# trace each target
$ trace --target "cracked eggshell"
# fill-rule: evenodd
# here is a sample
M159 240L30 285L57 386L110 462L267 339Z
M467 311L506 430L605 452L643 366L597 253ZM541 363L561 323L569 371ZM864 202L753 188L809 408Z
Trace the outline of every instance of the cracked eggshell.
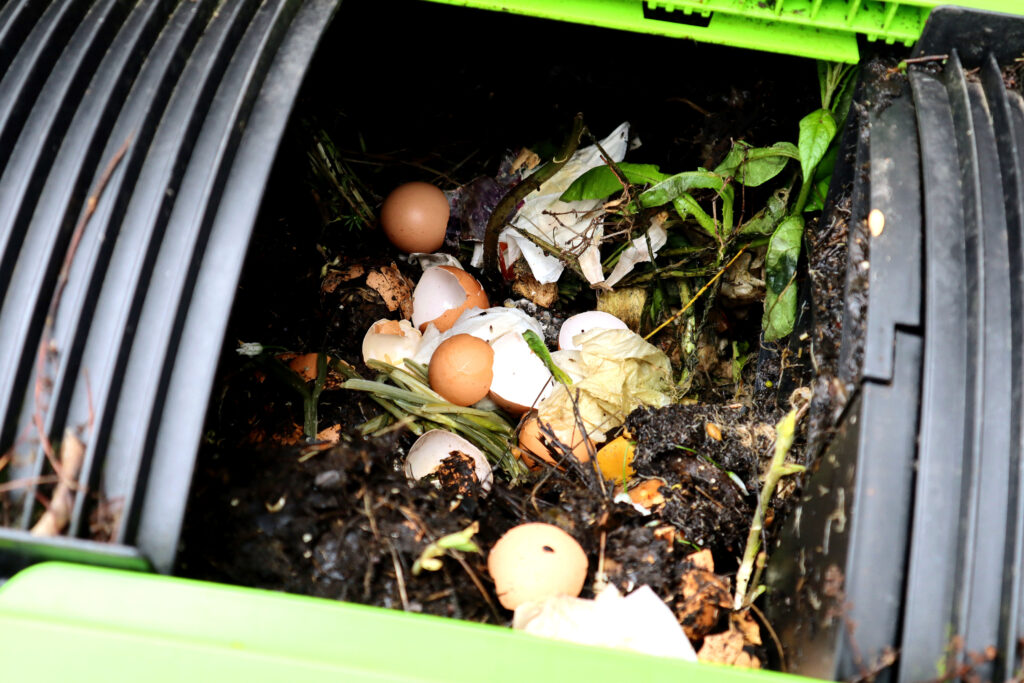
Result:
M587 554L574 538L558 527L542 523L529 523L513 527L499 539L488 555L488 570L494 582L497 596L503 607L512 610L525 603L562 595L579 596L586 581L588 566Z
M472 308L463 312L452 327L444 332L440 332L434 327L428 326L424 333L422 342L417 350L414 360L423 364L428 364L434 351L440 343L457 334L470 334L488 343L509 332L515 331L522 333L529 329L542 338L544 337L542 326L536 319L518 309L498 306L483 310Z
M408 320L398 320L382 319L372 324L364 337L362 345L362 354L364 362L371 360L383 361L392 365L401 365L403 360L414 356L419 345L422 335Z
M462 406L469 406L487 396L493 379L494 352L489 343L467 334L460 334L450 338L440 344L431 359L428 369L428 376L430 387L444 398L454 404Z
M573 343L574 337L588 331L598 329L628 329L627 325L614 315L601 311L595 310L581 313L571 316L564 321L559 331L558 344L560 350L580 350L579 346Z
M491 467L483 453L473 444L459 435L443 430L434 429L420 436L410 449L405 460L405 475L411 479L418 480L434 473L443 462L454 453L462 453L471 457L474 461L475 471L482 493L487 493L491 490L493 476Z
M541 431L539 420L535 412L524 420L520 429L518 442L523 462L531 469L537 469L541 466L533 458L537 458L553 466L559 466L547 443L547 439ZM571 447L573 456L581 463L587 463L590 459L590 449L594 445L574 427L571 434L554 433L563 444Z
M521 415L542 401L553 389L552 375L543 361L532 351L521 333L513 331L500 336L490 344L494 352L493 377L489 394L490 398L502 408L515 415Z
M422 182L410 182L395 188L387 197L383 203L380 214L381 227L389 241L400 250L406 253L435 251L443 245L450 214L450 208L447 198L441 190L430 184Z
M412 324L422 331L429 323L433 323L438 330L443 332L452 327L455 322L463 312L472 308L489 308L489 302L487 296L479 282L471 275L460 269L450 266L435 266L425 270L413 292L413 307Z

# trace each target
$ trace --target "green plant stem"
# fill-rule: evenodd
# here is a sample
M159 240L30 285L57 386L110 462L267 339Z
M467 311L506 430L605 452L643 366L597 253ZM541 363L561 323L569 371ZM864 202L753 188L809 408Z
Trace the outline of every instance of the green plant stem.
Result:
M810 196L810 193L814 186L813 179L818 166L815 166L810 175L810 180L802 185L801 189L791 215L796 216L802 216L804 208Z
M765 515L774 495L777 486L782 477L804 471L804 466L784 463L792 446L795 435L798 410L794 408L781 419L776 428L776 439L773 458L765 478L749 532L742 561L736 575L736 590L734 600L734 609L738 610L748 601L748 585L753 572L760 547Z
M499 234L512 217L520 201L539 187L562 168L578 147L584 129L582 113L578 113L575 117L569 134L559 153L549 162L526 178L508 192L497 205L487 224L484 242L484 257L485 271L500 277L498 246Z

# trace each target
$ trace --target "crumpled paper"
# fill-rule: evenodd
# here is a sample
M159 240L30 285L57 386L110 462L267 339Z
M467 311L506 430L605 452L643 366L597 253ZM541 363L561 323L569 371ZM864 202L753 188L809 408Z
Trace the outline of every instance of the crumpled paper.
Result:
M575 336L573 341L581 346L578 357L572 356L571 369L565 368L574 381L570 388L559 384L537 408L540 422L549 424L556 435L572 433L576 422L573 400L577 398L579 414L589 438L597 443L606 440L605 432L622 424L630 412L640 406L662 407L671 403L672 380L670 362L666 354L630 330L610 330L594 329Z
M557 198L583 173L604 163L596 144L578 150L561 169L526 198L523 206L512 221L512 225L570 253L579 255L591 245L599 244L603 236L603 227L595 220L603 200L587 200L564 202ZM502 257L506 268L510 268L521 253L526 260L535 278L542 284L557 282L564 268L559 259L546 253L526 237L512 229L506 229L499 236L499 242L507 245ZM624 122L599 144L615 162L622 161L629 146L629 124Z
M697 662L697 655L670 608L646 584L624 597L610 583L592 600L563 596L522 604L514 611L513 628L544 637L584 644L618 648L658 656L672 657Z

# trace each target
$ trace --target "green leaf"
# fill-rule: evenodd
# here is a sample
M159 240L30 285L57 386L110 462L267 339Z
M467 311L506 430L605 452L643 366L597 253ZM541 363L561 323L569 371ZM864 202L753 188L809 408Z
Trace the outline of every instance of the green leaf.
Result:
M572 380L568 375L555 364L543 340L534 332L530 330L526 330L523 334L524 339L533 352L541 358L552 374L555 380L568 387L572 385Z
M789 191L785 189L779 189L769 198L766 206L740 228L739 234L750 234L771 235L785 216L787 210Z
M641 206L648 208L659 206L670 202L694 189L713 189L720 192L724 185L724 178L719 175L703 169L695 171L687 171L672 176L662 181L640 194L639 199Z
M798 263L804 226L803 218L792 216L782 222L770 239L765 259L766 298L762 325L765 341L777 340L787 335L792 331L796 316L797 288L794 281Z
M692 215L699 225L712 237L717 237L717 233L714 219L706 213L696 200L689 193L684 193L672 201L672 202L681 219L685 221L688 215Z
M825 109L820 109L804 117L799 124L799 138L798 147L804 182L812 178L816 167L823 158L837 130L837 125L832 113Z
M814 187L811 191L809 199L804 209L804 213L823 210L825 201L831 181L831 176L827 176L816 182Z
M715 169L715 173L725 176L731 176L747 187L756 187L777 176L784 168L790 159L800 159L799 152L796 146L787 142L781 142L766 148L754 148L742 141L737 141L723 162Z
M603 199L623 189L622 184L609 165L601 165L587 171L577 178L559 198L563 201L572 201L592 199ZM666 179L670 176L661 172L658 166L649 164L636 164L621 162L616 165L629 183L636 185L654 184Z

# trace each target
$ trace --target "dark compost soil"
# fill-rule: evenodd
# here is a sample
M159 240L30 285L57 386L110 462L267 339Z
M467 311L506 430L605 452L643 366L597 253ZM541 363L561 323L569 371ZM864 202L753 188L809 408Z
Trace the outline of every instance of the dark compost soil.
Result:
M365 396L342 390L324 392L319 403L319 427L341 426L341 442L329 450L284 444L302 422L302 399L287 386L264 375L234 349L244 340L299 353L325 352L361 368L361 336L372 322L389 314L383 300L357 277L325 293L320 275L326 261L372 269L393 264L412 279L417 273L375 230L353 231L324 223L308 180L311 131L322 127L350 156L374 203L398 182L423 179L447 190L495 170L508 150L527 145L540 151L559 139L577 110L599 136L626 119L644 145L627 157L671 171L714 166L740 137L756 145L795 139L798 119L819 105L814 63L805 60L412 2L344 2L309 75L272 176L233 311L194 483L177 570L180 575L495 623L507 623L511 614L496 606L483 555L452 553L441 570L412 576L410 567L429 542L480 521L479 543L485 552L506 529L524 521L549 521L579 539L590 559L591 579L599 563L622 590L647 584L673 605L689 553L710 547L719 573L734 571L747 533L765 458L770 456L775 423L788 405L788 391L812 380L806 373L779 391L780 360L748 364L740 385L706 393L700 404L636 411L626 425L637 442L636 470L641 478L662 477L666 504L658 517L644 517L628 504L617 503L589 468L545 469L525 487L509 488L499 476L489 497L459 496L407 480L397 463L414 438L404 431L364 442L352 428L380 412ZM804 288L817 310L808 323L815 332L820 392L838 375L838 331L843 321L849 193L823 227L811 220L805 242L813 275ZM756 349L757 316L723 308L710 318L721 335L741 336ZM554 306L555 317L592 307L593 296L585 291ZM492 306L501 303L506 292L491 292Z

